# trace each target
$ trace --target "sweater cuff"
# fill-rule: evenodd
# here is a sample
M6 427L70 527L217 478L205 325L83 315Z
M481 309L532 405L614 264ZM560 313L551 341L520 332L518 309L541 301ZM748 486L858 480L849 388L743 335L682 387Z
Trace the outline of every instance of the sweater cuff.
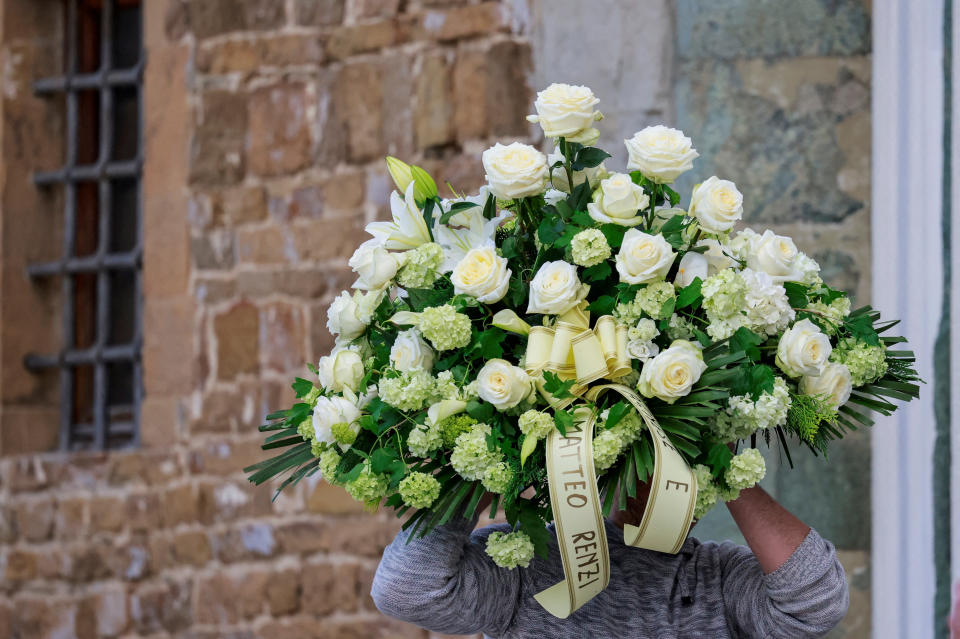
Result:
M811 528L804 540L797 548L784 564L774 571L764 576L764 580L768 588L777 590L782 589L790 589L804 586L821 578L827 570L827 565L834 561L834 553L830 544Z

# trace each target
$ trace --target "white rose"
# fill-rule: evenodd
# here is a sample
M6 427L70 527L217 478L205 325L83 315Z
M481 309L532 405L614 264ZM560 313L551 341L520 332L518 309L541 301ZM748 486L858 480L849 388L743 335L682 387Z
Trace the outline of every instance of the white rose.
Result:
M661 125L644 128L625 142L629 157L627 167L629 171L638 170L646 177L658 183L670 183L693 166L693 160L700 155L693 149L691 140L678 130Z
M334 300L328 310L328 316L327 327L331 334L338 335L340 339L349 341L358 337L364 333L369 320L364 320L365 313L358 303L358 297L350 295L347 291L343 291Z
M487 362L479 372L477 377L479 397L492 404L499 410L505 410L516 406L532 394L534 387L532 379L523 369L517 367L502 359L494 359Z
M637 386L639 391L646 397L655 397L672 404L679 398L688 395L707 367L700 349L688 341L676 340L665 350L643 365Z
M403 331L398 334L390 350L390 360L392 367L401 372L409 372L417 369L421 369L429 373L432 369L435 355L433 350L421 336L419 330L412 328Z
M578 186L587 180L592 188L596 188L600 181L609 174L603 161L599 165L577 171L572 171L574 187ZM570 193L571 189L565 168L561 166L553 169L550 175L550 182L554 188L550 190L558 190L563 193ZM547 156L547 161L549 166L553 166L556 162L563 162L564 158L558 149ZM558 199L563 199L564 196Z
M698 219L701 228L712 233L728 232L743 215L743 197L733 182L712 176L694 188L691 199L690 214Z
M585 144L593 144L599 136L599 132L592 127L593 122L603 117L593 108L600 102L588 87L554 83L538 93L534 105L538 115L527 116L528 121L540 124L546 137L564 137L570 141Z
M824 398L831 408L836 409L843 405L849 400L852 390L852 382L850 372L846 365L834 362L828 362L819 376L803 376L799 384L799 391L804 394Z
M829 339L820 329L808 319L801 319L783 333L778 344L776 358L777 365L790 377L807 376L819 376L828 362L832 349Z
M641 211L649 207L649 198L639 185L634 184L630 176L622 173L615 173L600 182L600 188L593 192L593 201L588 204L588 211L591 218L600 223L611 223L623 226L635 226L644 220Z
M795 281L801 280L803 276L798 267L797 261L800 254L796 246L791 238L777 235L770 230L766 230L762 235L750 237L746 258L748 267L754 270L764 272L771 276L774 282Z
M484 303L494 303L500 301L506 294L509 284L509 280L512 272L507 266L508 260L497 255L495 248L488 246L482 246L468 251L465 256L454 268L451 277L455 293L469 295Z
M616 266L621 281L631 284L646 283L663 279L672 265L676 255L671 245L666 241L662 235L650 235L631 227L624 235L620 249L616 257Z
M358 276L353 288L369 290L381 288L394 278L401 264L395 255L386 250L382 239L375 238L366 241L358 247L347 263Z
M703 282L708 277L709 267L708 259L702 254L694 252L686 252L679 262L677 274L673 284L679 287L684 287L689 286L698 276Z
M318 365L318 378L320 383L325 389L335 392L340 392L346 389L357 391L364 374L364 368L361 355L353 349L345 348L337 348L330 355L320 358Z
M505 146L499 143L483 152L482 160L490 190L496 197L503 199L515 199L539 194L544 192L548 176L548 168L546 156L534 147L517 142Z
M589 286L582 284L578 278L576 266L564 261L551 261L542 265L530 284L529 297L527 313L538 313L559 315L571 309L585 298L589 290Z
M312 421L316 440L330 444L336 443L331 429L335 424L346 423L350 425L355 434L359 432L359 425L358 421L361 415L360 409L353 403L344 397L336 396L327 397L321 396L313 410Z
M633 359L645 362L657 355L659 352L659 347L653 341L636 339L637 340L630 340L627 344L627 354Z

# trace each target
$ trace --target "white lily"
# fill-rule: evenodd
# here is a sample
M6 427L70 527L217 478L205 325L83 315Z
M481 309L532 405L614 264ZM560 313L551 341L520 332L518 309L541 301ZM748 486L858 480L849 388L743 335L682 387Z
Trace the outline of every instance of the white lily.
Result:
M455 227L437 224L434 229L435 241L440 244L444 251L444 260L441 267L442 272L452 272L455 267L466 255L472 248L490 247L495 249L495 235L497 227L505 220L514 214L505 209L492 219L488 220L483 217L483 207L472 207L455 216L464 225Z
M416 204L414 197L414 184L412 181L407 187L405 194L403 198L395 191L391 194L390 202L393 221L381 221L369 223L366 227L366 231L375 237L384 241L384 247L390 249L409 250L431 241L430 232L422 213Z

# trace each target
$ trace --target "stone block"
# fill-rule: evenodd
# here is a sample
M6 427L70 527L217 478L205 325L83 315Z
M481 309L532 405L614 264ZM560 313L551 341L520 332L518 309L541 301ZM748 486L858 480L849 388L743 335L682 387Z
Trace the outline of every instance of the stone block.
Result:
M285 22L285 0L205 0L201 2L194 1L189 4L189 27L197 38L205 38L235 31L248 30L267 30L279 27Z
M230 380L241 374L258 372L258 346L260 327L259 310L252 304L241 302L213 318L213 328L216 339L217 367L217 378L223 380Z
M363 162L378 158L384 154L383 139L383 94L382 90L383 74L379 65L369 62L352 62L342 68L338 82L339 90L333 97L337 102L337 112L342 116L346 131L349 159L354 162Z
M171 527L184 523L191 523L197 520L198 514L198 493L192 484L186 483L166 488L163 492L161 498L164 526Z
M55 502L50 497L41 499L18 502L14 507L16 515L17 528L22 538L30 542L41 542L49 540L53 535L56 511Z
M77 619L78 625L78 636L99 637L115 637L121 635L129 626L129 616L127 608L127 596L124 588L117 584L99 588L81 601ZM82 623L85 631L79 629Z
M255 413L258 392L256 384L244 384L226 388L213 388L201 398L201 413L191 421L191 432L220 433L240 429L245 426L251 426L258 417Z
M39 560L38 556L35 552L24 549L8 549L5 558L5 563L4 578L6 582L13 583L27 581L35 578L38 572L37 568Z
M190 469L192 474L204 474L225 475L236 474L243 468L263 459L268 454L260 449L264 439L258 436L254 439L235 440L231 439L219 440L207 442L190 451Z
M196 621L203 624L232 624L258 616L263 610L266 604L263 596L269 576L264 569L246 569L235 571L221 571L216 574L204 576L199 579L196 606Z
M306 166L311 159L312 145L312 129L307 115L312 107L311 98L303 84L285 84L260 88L251 95L249 103L249 131L247 157L249 170L257 175L270 176L289 174Z
M270 614L276 617L292 614L299 610L301 590L299 570L288 569L272 573L266 584L265 594L269 605Z
M185 393L191 390L191 364L194 360L193 340L185 337L195 334L194 314L195 308L191 298L172 298L168 300L146 298L144 313L144 344L143 350L144 370L144 383L147 397L154 396L161 397Z
M179 404L177 398L148 396L143 401L141 408L140 437L143 448L167 447L180 440L182 419Z
M243 178L245 167L245 154L244 141L247 135L247 96L217 89L200 94L200 104L197 110L190 150L190 178L192 183L204 185L221 185L234 184Z
M174 560L179 563L195 566L203 566L212 559L212 550L208 534L202 531L193 530L177 534L173 539L172 548Z
M336 612L347 613L356 610L358 602L357 589L359 565L351 563L332 563L308 563L302 567L303 590L302 599L304 609L321 616Z
M136 531L149 532L162 526L164 514L162 511L160 494L155 493L128 494L124 508L125 520L130 529Z
M207 525L217 522L227 522L249 517L264 516L272 513L271 492L270 487L256 487L244 482L225 482L203 481L198 486L199 493L198 502L198 515L200 522Z
M339 24L343 21L346 0L294 0L294 15L297 25L314 26L331 26Z
M130 618L136 631L141 634L160 633L165 631L178 635L194 623L194 614L191 604L193 588L189 580L167 578L139 586L130 596Z
M342 261L348 259L362 242L370 238L364 230L363 219L360 215L353 215L344 218L315 220L300 222L293 225L292 232L294 250L299 260L315 262L323 262Z
M165 483L181 475L182 469L179 456L168 451L144 451L124 453L111 456L107 479L110 484L117 486L127 486L133 483L152 485Z
M248 74L255 73L264 67L279 67L321 64L323 60L323 49L318 38L311 34L286 34L254 39L232 40L219 40L202 44L197 53L197 69L202 72L216 75L233 73Z
M452 121L453 109L451 101L452 94L451 85L451 67L446 52L424 54L420 64L420 68L416 81L416 99L415 120L416 142L418 149L445 144L453 140Z
M353 0L349 5L349 15L351 19L360 20L375 18L388 18L396 15L401 6L400 0Z
M261 369L267 371L271 370L281 373L302 369L307 356L305 341L304 315L301 307L283 303L274 303L261 308L260 324L262 328L260 335Z
M235 227L243 224L259 222L266 218L266 192L262 186L244 186L220 190L212 199L212 223L216 226L222 226Z
M60 597L43 596L39 597L35 596L18 598L14 603L13 614L13 625L18 631L17 637L44 639L54 639L72 637L76 636L77 614L77 605Z
M190 250L194 268L198 270L228 270L233 268L235 260L234 233L228 230L218 229L195 235L190 238Z
M90 527L92 532L118 532L125 526L124 498L117 496L95 496L89 501L90 519Z
M290 241L282 229L275 226L267 226L254 229L242 228L237 231L237 258L240 263L261 264L285 264L291 261Z
M330 35L326 43L326 53L330 58L338 60L362 53L370 52L392 46L398 42L398 31L396 22L392 20L383 20L383 21L338 27Z
M417 16L411 28L411 39L429 39L446 41L485 35L499 31L510 30L510 12L505 4L498 2L483 2L479 4L453 8L445 11L439 10L428 10Z
M322 357L330 353L335 343L334 337L329 331L326 325L329 302L313 304L309 307L310 315L309 325L310 329L311 353L311 362L316 362Z

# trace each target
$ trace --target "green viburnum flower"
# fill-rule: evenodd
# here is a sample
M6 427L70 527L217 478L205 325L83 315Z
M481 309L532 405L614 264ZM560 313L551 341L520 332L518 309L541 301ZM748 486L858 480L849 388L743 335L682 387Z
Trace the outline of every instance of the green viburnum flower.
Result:
M839 297L828 305L822 302L814 302L808 305L807 309L816 313L822 314L825 320L822 324L824 332L829 335L835 335L844 318L849 315L851 308L851 303L849 297Z
M435 395L440 399L447 399L452 400L459 399L460 394L460 390L453 377L453 373L448 370L439 372L436 377Z
M315 385L311 389L302 399L303 402L308 404L312 407L316 405L318 399L321 393L321 389Z
M465 479L472 481L483 477L487 469L500 462L502 457L499 451L490 451L487 445L486 438L491 432L490 426L479 422L468 432L460 434L457 438L450 458L451 464L458 474Z
M336 449L331 447L323 450L319 456L319 461L318 465L322 476L328 483L335 485L340 485L336 478L336 469L341 460L341 456Z
M297 433L306 441L313 441L315 437L315 432L313 426L313 421L312 416L308 415L297 425Z
M430 242L421 245L404 253L405 264L398 273L397 281L400 286L407 288L431 288L440 275L440 270L443 259L443 249L438 243Z
M356 439L357 434L349 424L344 422L331 425L331 431L336 442L342 446L351 446Z
M594 437L593 444L593 453L595 470L602 471L610 467L617 459L622 449L622 443L616 432L611 429L602 431Z
M378 384L378 395L386 403L401 411L414 411L421 410L431 399L435 395L436 385L436 379L421 369L415 369L411 371L401 373L398 377L383 377Z
M357 478L349 482L345 485L345 489L355 500L366 503L375 502L385 496L388 488L388 481L385 475L373 473L367 461L364 466L362 471Z
M694 338L694 330L695 326L693 322L685 317L675 313L671 316L669 325L666 331L671 340L690 340Z
M573 263L585 267L590 267L601 263L612 255L611 249L601 230L590 228L577 233L572 239L570 244Z
M831 353L830 360L846 365L850 372L852 385L857 387L874 382L886 374L888 366L886 359L885 349L883 345L870 345L863 341L851 338L845 338L838 343Z
M436 350L441 351L465 347L471 340L471 324L468 316L459 312L451 305L426 308L419 316L419 328L424 337L429 340Z
M719 488L720 492L720 499L725 502L733 501L739 498L740 494L740 489L732 488Z
M752 487L764 477L766 472L765 461L759 451L753 448L748 448L731 459L730 466L725 472L726 484L733 489L744 489Z
M554 430L554 418L548 413L532 409L521 414L518 420L518 425L523 435L537 439L544 439Z
M410 453L418 457L424 458L429 457L432 452L440 448L444 444L440 430L435 426L419 425L410 431L407 441L407 447Z
M707 278L703 283L701 290L703 297L703 306L711 320L728 318L741 313L746 304L747 284L739 273L731 269L725 269Z
M513 477L513 473L510 467L506 463L501 461L491 466L484 471L481 483L489 492L500 494L505 493L509 487Z
M495 531L488 536L486 547L486 552L498 566L510 569L528 566L534 555L534 548L533 544L527 535L521 531L506 533Z
M698 489L694 511L694 518L699 519L712 509L720 497L720 491L717 485L714 481L710 470L707 466L700 464L694 466L693 470L697 480Z
M622 447L625 448L638 439L644 430L645 425L637 410L631 409L629 413L622 418L610 431L614 433L621 442Z
M399 483L398 489L404 504L416 508L428 508L439 496L441 486L438 480L429 474L421 472L412 472Z
M613 311L614 316L627 326L637 324L644 315L654 319L663 319L662 307L670 299L675 297L675 286L668 282L652 282L638 292L632 301L619 303Z
M759 430L785 425L791 402L789 389L784 379L775 376L773 393L763 392L755 402L750 395L733 396L729 398L726 410L718 414L710 427L721 442L727 442L743 439Z
M636 324L628 329L628 340L632 341L635 340L645 342L651 341L660 334L653 319L644 318L639 320Z
M315 440L311 442L311 454L315 457L319 458L324 451L328 449L328 443L321 441Z
M462 434L470 431L479 422L465 413L460 413L451 416L439 421L436 427L441 437L443 445L447 448L454 448L458 437Z

